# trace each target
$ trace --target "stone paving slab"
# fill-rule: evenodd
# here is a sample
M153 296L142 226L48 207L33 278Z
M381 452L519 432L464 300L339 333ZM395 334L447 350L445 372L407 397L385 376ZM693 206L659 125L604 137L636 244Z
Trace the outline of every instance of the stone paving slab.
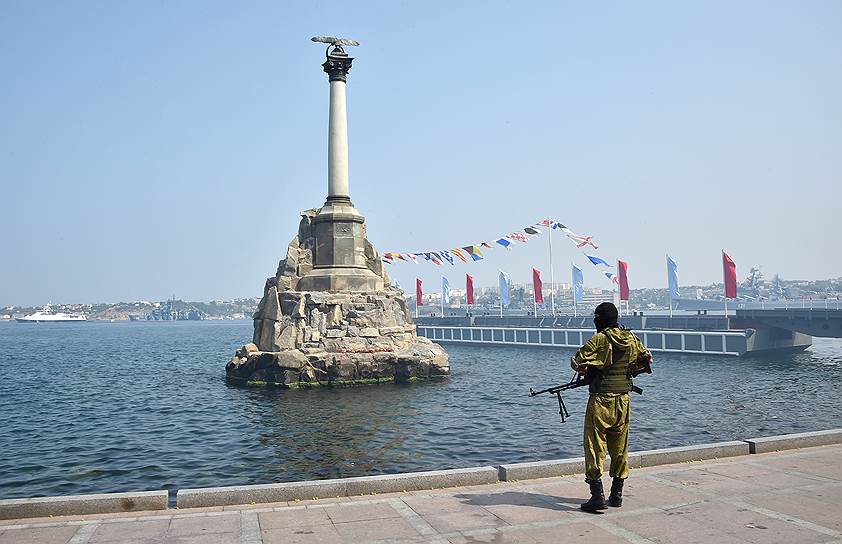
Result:
M836 469L842 464L842 444L636 469L627 482L624 507L595 515L581 512L577 506L587 498L587 487L579 475L425 491L413 491L329 499L137 513L10 520L0 524L0 544L91 544L142 543L169 544L356 543L367 542L446 543L506 543L581 542L590 544L651 543L758 544L781 542L788 544L842 544L842 473Z

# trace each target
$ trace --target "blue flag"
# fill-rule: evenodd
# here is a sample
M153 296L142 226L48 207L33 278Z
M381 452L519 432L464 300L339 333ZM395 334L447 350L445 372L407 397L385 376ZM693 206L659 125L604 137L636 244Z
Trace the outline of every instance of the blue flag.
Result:
M679 282L677 268L677 264L671 257L667 255L668 288L671 300L678 299L680 295L679 290Z
M572 268L572 277L574 300L576 302L580 302L584 300L584 286L582 270L574 264Z
M450 302L449 283L446 277L442 275L442 300L443 304L449 304Z
M589 260L595 265L597 266L602 265L610 267L612 266L609 263L598 257L590 255L586 255Z
M499 277L499 286L501 302L502 305L506 305L510 304L509 280L509 276L505 273L500 270Z
M500 245L506 249L510 249L511 244L512 243L507 240L503 238L495 240L497 241L495 242Z

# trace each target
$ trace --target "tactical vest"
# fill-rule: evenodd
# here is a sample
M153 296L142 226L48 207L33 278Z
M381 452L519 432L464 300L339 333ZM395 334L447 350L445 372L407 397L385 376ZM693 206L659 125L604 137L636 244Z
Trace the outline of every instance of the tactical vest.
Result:
M598 377L589 384L589 394L602 393L628 393L632 388L632 382L628 368L629 364L629 353L621 351L606 337L606 339L611 347L611 353L612 365L607 369L600 372Z

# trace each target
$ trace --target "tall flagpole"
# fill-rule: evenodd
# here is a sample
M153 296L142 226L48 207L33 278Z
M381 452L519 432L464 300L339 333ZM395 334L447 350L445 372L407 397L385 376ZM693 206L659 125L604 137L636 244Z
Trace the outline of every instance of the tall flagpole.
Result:
M534 280L533 282L533 295L534 311L534 315L536 318L538 317L537 312L537 291L535 291Z
M728 313L727 300L728 300L726 296L724 304L724 308L726 323L726 330L729 329Z
M551 307L552 315L555 316L554 289L554 276L553 263L552 240L552 231L554 230L552 227L552 219L548 216L548 234L549 256L549 262L551 278Z
M618 310L619 318L623 316L622 304L623 300L620 300L619 285L616 291L616 292L618 296L617 299L619 303L618 307L619 306Z

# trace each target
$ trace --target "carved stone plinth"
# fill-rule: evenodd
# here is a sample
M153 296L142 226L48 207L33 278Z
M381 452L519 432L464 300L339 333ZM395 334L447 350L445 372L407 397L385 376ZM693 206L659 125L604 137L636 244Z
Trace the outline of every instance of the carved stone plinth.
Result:
M382 290L384 285L383 279L368 268L368 257L366 251L366 231L363 217L347 199L330 199L312 220L313 230L313 269L300 280L297 289L304 291L339 291L372 292Z

